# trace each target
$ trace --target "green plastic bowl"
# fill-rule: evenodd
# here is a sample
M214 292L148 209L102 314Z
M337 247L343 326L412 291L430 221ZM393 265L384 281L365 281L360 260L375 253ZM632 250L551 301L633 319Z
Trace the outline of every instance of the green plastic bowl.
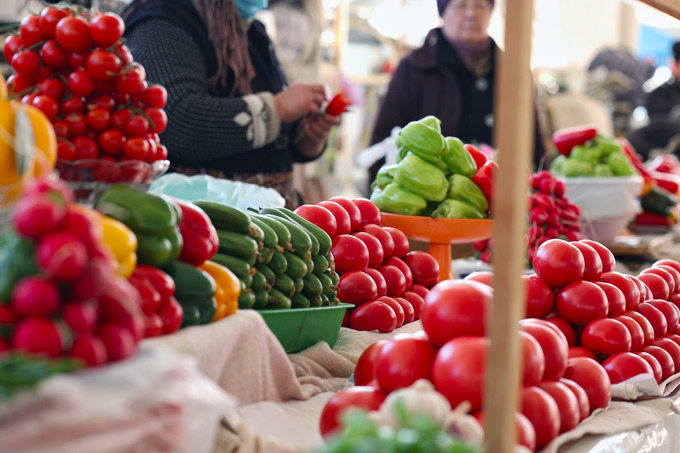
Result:
M301 351L321 341L327 342L330 347L334 346L337 340L344 315L347 309L354 306L351 304L341 303L334 306L307 308L296 308L285 310L258 310L265 322L280 342L287 353L293 353Z

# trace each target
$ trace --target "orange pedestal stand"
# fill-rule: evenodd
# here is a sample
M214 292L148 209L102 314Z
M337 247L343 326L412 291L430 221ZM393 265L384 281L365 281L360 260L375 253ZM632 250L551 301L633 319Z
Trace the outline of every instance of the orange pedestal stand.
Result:
M451 266L451 244L469 243L492 237L493 219L451 219L401 215L386 213L382 213L382 225L396 228L402 231L409 238L429 243L428 252L438 261L440 268L440 281L453 278Z

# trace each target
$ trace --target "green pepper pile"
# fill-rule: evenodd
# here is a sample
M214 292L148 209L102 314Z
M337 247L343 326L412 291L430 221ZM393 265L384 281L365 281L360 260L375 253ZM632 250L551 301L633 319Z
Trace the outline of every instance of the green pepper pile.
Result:
M441 133L441 121L434 116L430 115L419 120L408 123L397 135L396 144L398 150L397 163L383 166L372 183L370 200L383 212L406 215L452 218L482 219L488 217L489 203L487 195L473 179L477 171L477 165L474 159L461 140L456 137L444 137Z

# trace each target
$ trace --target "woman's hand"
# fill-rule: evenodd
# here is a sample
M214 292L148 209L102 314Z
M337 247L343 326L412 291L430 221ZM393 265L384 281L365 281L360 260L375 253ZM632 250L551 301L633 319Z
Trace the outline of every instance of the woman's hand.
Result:
M314 157L320 154L324 150L331 128L340 124L340 116L333 116L322 114L310 115L301 121L298 132L298 137L301 137L298 143L298 147L303 154L309 157Z
M325 86L321 84L295 83L274 96L276 108L281 122L292 122L296 121L305 115L309 115L318 114L327 98L327 91Z

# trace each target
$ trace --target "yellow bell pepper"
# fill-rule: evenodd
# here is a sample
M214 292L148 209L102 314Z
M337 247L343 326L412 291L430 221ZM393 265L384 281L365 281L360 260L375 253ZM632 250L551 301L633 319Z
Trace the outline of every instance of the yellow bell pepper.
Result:
M101 215L101 220L103 231L103 238L104 242L110 249L117 263L117 272L120 276L127 278L132 274L137 264L137 257L136 252L138 244L136 236L131 229L121 222L116 219L105 215Z
M240 282L237 276L229 269L211 260L207 260L198 267L212 276L216 284L216 290L215 297L217 306L213 321L214 322L225 317L236 313L238 306L238 300L241 290Z

